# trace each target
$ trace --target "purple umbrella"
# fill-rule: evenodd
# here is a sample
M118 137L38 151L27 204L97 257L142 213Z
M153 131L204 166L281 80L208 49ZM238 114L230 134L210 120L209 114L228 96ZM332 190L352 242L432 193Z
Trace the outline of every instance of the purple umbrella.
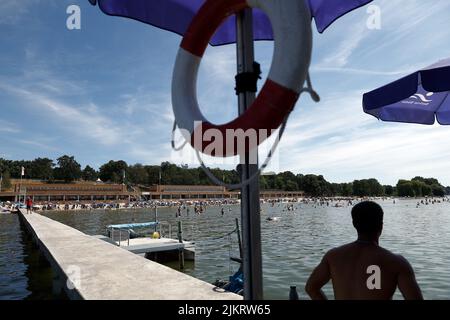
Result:
M400 122L433 125L437 119L439 124L446 125L450 125L450 58L438 62L428 67L380 88L365 94L363 98L363 107L365 112L383 121Z
M106 14L134 19L153 26L183 35L187 29L192 19L206 0L97 0L88 0L94 5L98 2L100 9ZM336 20L347 13L368 3L374 0L305 0L308 4L315 21L318 31L321 33ZM231 16L224 23L211 40L211 45L222 45L236 42L236 16ZM266 15L261 10L254 10L254 40L272 40L273 38L271 25Z

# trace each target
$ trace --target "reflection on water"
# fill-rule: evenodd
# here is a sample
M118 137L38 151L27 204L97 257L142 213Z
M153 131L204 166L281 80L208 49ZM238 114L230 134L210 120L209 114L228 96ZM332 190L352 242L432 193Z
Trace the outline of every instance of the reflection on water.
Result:
M265 297L271 299L287 299L290 285L297 285L299 289L303 287L309 274L327 250L355 239L355 233L351 223L350 208L316 207L312 205L298 204L296 213L284 211L285 205L262 206L262 235ZM450 278L447 265L450 258L450 203L438 204L416 208L416 200L401 200L394 204L390 201L380 202L385 210L384 232L380 244L393 252L404 255L411 263L415 269L418 281L426 299L450 299ZM238 268L237 264L229 261L229 256L238 256L236 233L230 238L215 239L235 228L235 218L239 218L239 207L232 207L222 216L219 207L210 207L204 215L198 216L192 213L187 217L185 211L182 218L184 239L196 241L196 258L195 265L187 265L185 272L208 282L226 278ZM2 216L0 220L1 235L0 250L0 298L21 299L30 295L24 260L23 245L16 216ZM107 224L154 221L154 211L148 209L135 211L48 212L46 215L89 234L103 234ZM175 208L158 210L160 220L169 221L176 228ZM280 216L281 220L274 222L265 221L269 215ZM332 298L332 290L329 284L324 291ZM300 290L301 298L305 298L305 293ZM397 292L396 299L401 296ZM172 267L178 267L175 262Z
M17 215L2 215L0 218L0 300L36 300L67 299L64 294L55 295L52 291L52 285L53 273L49 264L33 243L31 237L21 229Z
M25 256L24 247L22 240L22 235L17 215L4 215L4 214L0 216L0 299L23 299L31 293L27 289L27 279L26 275L27 267L24 263Z

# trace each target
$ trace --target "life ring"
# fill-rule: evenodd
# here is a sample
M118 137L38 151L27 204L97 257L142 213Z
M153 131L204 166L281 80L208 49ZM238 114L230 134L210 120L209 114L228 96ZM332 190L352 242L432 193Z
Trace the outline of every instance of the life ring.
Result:
M226 157L242 154L242 150L237 147L235 137L226 134L240 132L249 133L256 133L257 137L256 145L245 144L246 151L255 147L263 142L275 130L282 124L294 107L302 91L307 75L311 59L312 41L311 15L307 4L302 0L207 0L194 18L183 39L178 52L174 69L172 85L172 104L176 122L183 136L195 149L208 155ZM208 122L202 114L198 104L196 88L199 67L203 56L210 40L220 25L227 17L246 8L258 8L265 12L271 22L274 36L274 53L270 70L267 80L253 104L240 116L227 124L217 125ZM214 148L217 136L223 137L222 148Z

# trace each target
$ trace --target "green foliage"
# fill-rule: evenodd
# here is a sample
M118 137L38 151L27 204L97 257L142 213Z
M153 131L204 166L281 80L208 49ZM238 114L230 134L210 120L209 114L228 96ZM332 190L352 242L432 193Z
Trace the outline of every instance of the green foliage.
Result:
M10 179L10 173L8 171L4 171L6 172L2 173L1 188L3 190L7 190L11 188L12 187Z
M446 195L450 195L450 186L448 186L444 188L445 192Z
M95 181L98 179L98 175L97 171L88 165L83 169L82 174L82 179L85 181Z
M33 179L48 180L52 180L54 172L53 171L55 165L54 164L53 160L46 158L38 158L30 162L28 176L35 178ZM26 172L27 174L27 169Z
M107 163L101 166L99 170L99 176L101 180L105 182L122 183L124 182L124 173L126 173L128 166L126 162L121 160L119 161L114 161L112 160Z
M359 180L355 180L353 183L353 195L362 197L365 196L384 196L385 192L384 188L377 180L372 178L373 179Z
M405 197L414 197L437 196L444 196L446 193L446 189L441 185L437 179L433 178L428 178L416 177L411 180L399 180L397 187L397 192L398 196Z
M403 180L399 180L398 184L397 185L397 192L398 196L403 197L414 197L415 195L413 185L411 181Z
M385 191L385 195L388 196L392 196L394 195L396 191L394 187L389 185L387 185L383 186L383 187Z
M159 184L190 185L213 185L201 168L190 168L186 166L178 166L169 162L164 162L159 165L147 165L139 164L129 165L124 161L110 161L102 165L98 172L93 168L87 165L82 171L79 163L73 158L66 155L57 159L57 167L49 158L38 158L32 161L13 161L0 158L0 171L4 175L2 188L6 188L9 178L20 178L21 167L25 167L25 179L51 180L55 179L69 182L81 179L88 181L94 181L98 178L105 182L116 183L126 183L144 186ZM361 197L370 196L392 196L396 195L404 197L441 196L450 193L450 187L444 188L436 178L430 178L416 177L410 180L399 180L396 187L387 185L383 186L375 179L356 180L351 183L330 183L323 176L310 174L306 175L300 174L296 175L288 171L277 174L260 176L260 190L304 191L309 196L357 196ZM223 170L216 168L210 168L214 175L228 184L235 184L239 182L239 175L237 170Z
M57 159L58 166L54 170L54 174L55 178L59 180L63 180L66 182L72 182L80 179L82 175L81 166L75 159L73 156L65 155Z
M330 196L332 195L330 183L326 181L322 175L316 176L318 175L313 175L298 175L297 178L299 189L312 196Z

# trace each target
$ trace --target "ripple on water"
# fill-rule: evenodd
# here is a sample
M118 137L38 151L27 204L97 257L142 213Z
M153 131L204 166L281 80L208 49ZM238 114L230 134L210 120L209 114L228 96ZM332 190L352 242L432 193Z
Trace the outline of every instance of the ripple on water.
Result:
M283 206L270 207L263 204L261 228L263 254L265 298L286 299L291 285L296 285L302 297L306 297L303 288L310 273L320 261L324 253L334 247L354 240L355 234L351 223L350 208L318 207L300 204L296 213L282 211ZM450 275L447 271L450 258L450 203L415 208L416 201L400 200L395 205L390 201L380 202L385 210L385 221L381 244L393 252L405 256L413 266L425 297L429 299L450 299ZM238 268L238 264L229 261L229 255L238 256L237 238L233 233L231 250L228 237L218 240L212 240L234 229L235 219L240 217L239 207L235 206L222 217L219 206L208 208L206 214L198 216L191 211L189 216L184 215L181 219L185 238L196 242L196 265L188 268L187 273L209 282L219 279L225 279ZM26 268L23 264L24 255L20 242L20 230L15 216L0 217L0 298L24 299L28 294L26 282ZM134 211L48 212L47 216L76 228L88 234L103 234L107 224L154 221L154 210L136 210ZM160 220L169 221L173 226L172 232L176 232L175 208L165 208L158 211ZM282 217L279 222L269 222L265 220L269 215ZM327 285L324 291L331 296L333 291L331 285ZM395 299L401 298L400 292L396 292Z

